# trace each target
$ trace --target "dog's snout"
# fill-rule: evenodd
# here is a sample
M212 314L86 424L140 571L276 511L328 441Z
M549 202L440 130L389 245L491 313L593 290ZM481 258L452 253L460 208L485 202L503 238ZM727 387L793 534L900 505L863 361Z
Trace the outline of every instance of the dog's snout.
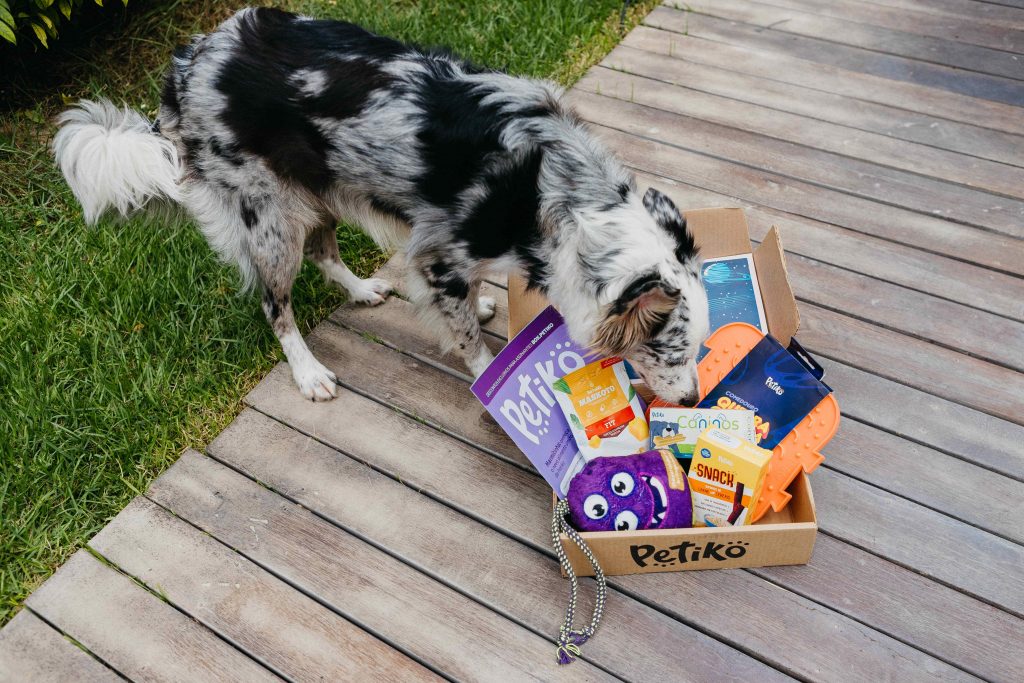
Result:
M682 395L682 396L677 402L677 404L688 407L693 406L698 402L699 397L697 391L689 392Z

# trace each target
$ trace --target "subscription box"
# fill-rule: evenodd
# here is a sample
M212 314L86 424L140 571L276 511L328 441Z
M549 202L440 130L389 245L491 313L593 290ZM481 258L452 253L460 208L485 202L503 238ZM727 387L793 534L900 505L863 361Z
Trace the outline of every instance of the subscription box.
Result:
M810 560L817 532L817 522L813 497L807 476L801 472L787 489L793 497L788 506L778 512L771 510L754 524L740 527L675 529L624 532L616 531L582 533L606 575L689 570L803 564ZM684 212L704 259L752 253L769 332L785 346L799 328L799 315L790 285L777 229L773 227L757 249L752 249L745 217L742 209L720 208ZM527 292L521 279L509 278L509 339L513 337L547 306L548 302L536 292ZM576 574L583 576L594 574L590 563L575 544L562 534L561 541ZM640 392L648 401L653 397L641 388Z

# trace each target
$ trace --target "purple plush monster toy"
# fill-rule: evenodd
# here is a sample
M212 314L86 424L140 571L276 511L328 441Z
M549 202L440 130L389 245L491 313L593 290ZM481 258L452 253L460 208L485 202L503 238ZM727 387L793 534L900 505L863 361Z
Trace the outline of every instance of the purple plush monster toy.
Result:
M687 478L677 460L670 452L655 450L631 456L598 457L592 460L570 481L567 497L572 525L580 531L640 530L666 528L682 528L692 526L692 504Z

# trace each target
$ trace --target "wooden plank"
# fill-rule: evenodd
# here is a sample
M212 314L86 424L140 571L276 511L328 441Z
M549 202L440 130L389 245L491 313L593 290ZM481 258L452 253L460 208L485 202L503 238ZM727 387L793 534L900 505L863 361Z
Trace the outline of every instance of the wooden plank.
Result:
M505 680L544 680L556 677L571 680L610 680L609 676L584 661L570 668L559 668L552 643L333 525L237 473L197 453L190 451L152 485L147 495L252 560L366 628L398 646L453 680L485 680L500 670ZM405 680L404 671L397 676L385 675L381 679ZM350 484L360 487L364 474ZM311 482L314 492L320 493L318 482Z
M811 352L870 372L876 376L890 379L1017 424L1024 424L1024 374L969 357L957 352L804 302L801 308L800 343Z
M791 7L784 7L747 0L705 0L684 4L670 0L665 6L740 22L772 31L820 39L829 43L848 46L976 72L1020 80L1024 74L1024 64L1014 58L1019 56L1004 50L984 47L956 41L948 34L939 38L899 30L883 25L870 25L802 11Z
M1024 564L1024 547L980 530L951 520L938 512L932 511L826 468L815 472L814 485L820 527L847 542L883 556L897 563L996 605L1020 617L1024 614L1024 574L1019 570Z
M994 537L994 541L976 549L979 554L954 564L948 562L948 548L932 548L922 555L921 566L911 565L915 570L944 572L936 577L960 588L997 602L1002 592L1008 591L1006 598L1009 609L1016 609L1015 580L989 576L987 561L999 562L1001 557L1024 562L1024 548ZM442 377L437 377L432 383L435 389L418 397L407 394L398 400L387 385L369 391L379 391L378 398L409 412L436 421L446 428L476 443L477 436L472 423L454 423L442 415L438 418L429 398L441 392ZM351 354L351 346L363 343L359 336L323 326L310 335L311 346L320 360L337 372L341 379L349 374L347 359ZM901 543L916 547L920 543L904 537L915 533L914 529L894 525L894 529L872 529L881 541L876 551L886 556L902 556ZM894 509L902 510L902 506L945 531L947 536L966 535L960 530L969 528L960 523L904 500L885 494L896 501ZM444 391L447 407L476 401L467 391L453 387ZM316 433L323 438L322 425L303 422L301 417L289 415L281 418L309 433ZM833 474L841 486L849 487L859 483L838 474ZM825 519L819 511L822 528L828 529ZM375 332L386 339L387 333L379 328ZM274 406L261 405L261 410L276 410ZM943 558L946 568L941 570L938 558ZM439 374L424 367L423 374ZM858 520L847 520L851 525L856 526ZM842 386L836 386L837 393L843 391ZM505 449L515 449L509 442ZM481 436L486 436L486 430L480 430Z
M844 420L840 429L825 451L828 467L948 515L1016 542L1024 544L1024 507L1018 503L1024 498L1024 483L979 467L960 459L876 429L855 420Z
M0 632L0 681L43 683L65 683L69 681L80 683L114 683L124 680L100 662L75 645L28 610L22 609Z
M209 447L210 454L328 519L396 555L475 600L489 606L541 635L557 634L567 589L549 548L542 552L510 538L292 429L253 410L245 410ZM781 680L784 675L736 650L613 590L609 595L605 620L598 636L583 649L588 660L617 675L634 680L709 680L726 668L737 676L754 676L758 680ZM682 651L701 652L700 657L673 658L664 653ZM389 448L389 442L376 439L377 449ZM592 583L583 582L584 595L589 597Z
M430 393L446 397L452 392L463 394L468 378L458 379L446 372L429 372L423 369L425 363L438 367L450 368L460 375L463 371L462 361L451 354L442 354L436 342L427 339L415 323L395 325L396 308L404 315L415 316L410 303L390 300L386 307L343 307L332 313L331 319L351 323L354 329L384 335L383 340L389 345L411 351L411 356L394 356L378 345L346 344L343 349L336 351L333 346L326 349L337 363L344 359L345 374L338 379L342 384L358 392L390 397L398 408L414 406L404 400L405 395ZM517 448L509 447L508 437L471 395L468 401L437 401L426 411L421 411L417 416L434 424L479 424L482 428L477 445L526 469L533 467ZM488 335L485 339L493 351L499 350L504 344L495 337ZM310 336L314 342L320 336Z
M1024 31L1024 13L1018 9L1001 3L979 2L972 0L872 0L871 5L880 5L921 11L930 13L940 16L949 16L957 19L966 18L975 18L984 22L1012 28Z
M136 584L129 578L104 565L84 550L76 553L48 580L27 599L26 604L34 611L82 644L123 675L133 680L160 681L207 681L248 683L281 680L197 623Z
M736 45L644 25L630 31L622 44L669 56L718 67L772 81L796 85L927 115L1020 135L1024 133L1024 124L1016 106L969 97L947 91L862 73L795 57L768 49L760 49L753 43Z
M1024 621L963 594L930 581L917 574L882 560L824 534L819 534L812 561L806 566L774 567L751 570L754 574L782 583L788 588L813 600L833 605L836 609L892 635L896 635L932 654L964 668L973 674L989 680L1008 681L1016 678L1024 664L1024 649L1004 646L1008 643L1024 642ZM836 600L836 587L841 593L841 600ZM984 635L991 628L991 637Z
M576 89L722 125L803 145L817 149L980 189L1016 197L1024 197L1024 168L984 160L874 133L870 133L764 107L674 86L663 82L599 67L591 70L575 85Z
M914 10L859 2L838 2L824 3L817 0L766 0L773 6L796 9L820 15L842 19L875 27L885 27L916 34L1015 52L1024 52L1024 35L1020 30L1015 30L979 19L973 14L965 14L957 17Z
M882 54L823 40L783 33L708 15L686 12L661 6L657 8L643 20L646 25L726 43L770 51L847 70L928 87L977 98L1018 106L1024 103L1024 83L1018 80L966 71L906 58Z
M364 676L383 679L397 674L403 680L439 680L437 676L416 662L271 575L222 544L142 497L135 499L88 544L103 557L159 593L178 608L270 668L295 681L349 680ZM249 519L253 539L263 534L266 520L254 516Z
M610 128L594 126L594 132L628 165L646 172L740 198L780 211L836 225L910 246L1016 275L1024 274L1024 254L1018 239L969 227L896 207L881 206L876 202L785 177L670 146Z
M1024 321L1024 301L1018 293L1023 284L1021 279L834 226L784 212L757 206L748 201L643 172L636 171L641 187L655 187L672 198L681 208L738 206L744 209L752 240L759 242L773 225L778 227L789 261L811 261L839 266L827 269L828 278L813 278L805 289L790 275L799 295L823 305L850 306L851 297L840 291L830 291L837 299L823 299L820 287L831 289L837 278L853 290L864 290L861 303L870 304L872 310L880 306L891 310L880 315L877 311L868 316L890 327L900 327L899 318L891 317L909 288L953 303L998 314L977 318L975 312L956 305L935 316L940 319L959 319L968 323L957 334L966 352L1014 367L1018 362L1008 348L999 349L998 339L1017 339L1019 327L1005 320ZM940 333L920 335L949 342L950 336ZM928 306L928 298L921 299L911 296L915 305ZM853 280L845 280L839 269L852 272ZM891 283L907 289L888 288L875 282ZM984 330L992 330L987 340ZM861 274L874 282L861 278L856 275Z
M897 670L927 671L930 677L961 679L965 674L850 619L761 580L747 572L692 572L683 577L671 574L609 578L609 584L659 608L760 657L798 677L821 679L871 680L883 673L892 677ZM281 385L289 380L287 370L279 367L247 399L257 408L372 465L418 491L425 491L444 503L516 538L530 541L537 548L546 548L551 490L541 478L451 439L447 449L435 448L429 429L381 404L350 394L310 409L295 392L284 392ZM354 430L343 425L374 424L374 430ZM332 368L333 358L326 359L321 346L321 360ZM408 457L407 440L418 456ZM385 443L377 435L382 432L390 435ZM737 612L748 615L748 619L735 619ZM436 392L426 400L435 402Z
M810 87L750 75L723 67L730 66L724 56L719 58L722 64L711 65L692 60L689 51L677 49L671 57L643 48L649 45L656 50L663 45L657 38L661 32L641 28L612 51L600 64L605 67L655 79L697 91L832 123L859 130L1017 166L1024 164L1024 137L842 95L834 94Z
M839 393L844 416L862 421L1020 480L1024 480L1024 455L1019 446L1024 440L1024 428L823 357L827 380ZM360 389L372 387L385 399L438 425L456 424L480 424L484 429L475 436L475 443L492 452L531 467L516 449L510 448L507 438L468 392L462 390L458 381L441 373L430 373L430 379L421 379L414 371L420 366L410 358L406 368L398 367L384 350L370 345L346 343L347 336L333 338L332 343L343 347L339 352L331 345L325 349L344 370L340 381ZM331 320L363 333L368 332L391 346L426 359L438 367L457 367L458 360L438 353L427 332L406 320L413 318L408 303L395 301L386 308L343 308L332 314ZM419 406L405 398L404 383L412 384L409 391L435 392L452 398L443 406L431 404Z
M1024 442L1024 430L1020 426L937 397L926 394L900 383L888 380L847 365L824 358L819 360L825 369L827 382L839 392L843 415L982 466L1018 480L1024 480L1024 452L1019 445Z
M659 145L688 150L746 165L798 180L895 207L904 208L1015 237L1024 236L1024 201L991 194L970 188L804 147L796 144L611 98L576 90L567 98L586 120L631 134L657 140Z

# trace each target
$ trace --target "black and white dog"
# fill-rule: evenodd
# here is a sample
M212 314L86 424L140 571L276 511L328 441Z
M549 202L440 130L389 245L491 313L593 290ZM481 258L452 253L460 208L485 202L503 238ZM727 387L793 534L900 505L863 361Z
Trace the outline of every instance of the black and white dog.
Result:
M335 229L337 220L359 224L383 249L405 248L410 294L431 316L452 346L460 350L473 374L478 376L493 359L482 340L479 320L493 313L494 303L478 296L482 277L491 272L520 272L564 314L571 336L602 354L625 356L662 398L692 405L697 389L695 354L708 332L708 309L693 239L673 202L653 188L640 197L634 178L588 131L553 84L478 68L443 51L423 51L343 22L314 20L271 9L246 9L174 52L156 123L107 101L83 102L63 114L53 146L58 162L90 225L111 208L124 216L155 199L181 204L196 221L215 252L237 265L247 287L260 283L264 311L282 345L301 393L319 401L336 395L335 375L314 358L295 326L289 295L304 254L356 301L374 305L384 301L392 287L381 279L358 279L339 258Z

